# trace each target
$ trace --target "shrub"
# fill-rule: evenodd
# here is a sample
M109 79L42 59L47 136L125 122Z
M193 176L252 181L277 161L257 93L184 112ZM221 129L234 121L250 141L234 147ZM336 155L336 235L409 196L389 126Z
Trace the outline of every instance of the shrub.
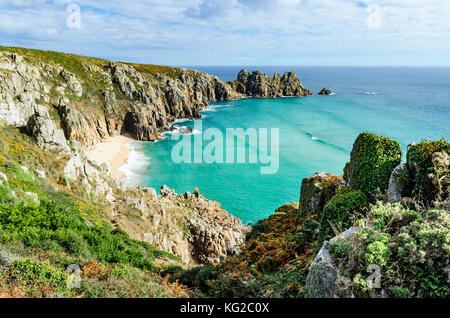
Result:
M377 241L367 246L367 251L364 255L365 260L369 264L375 264L381 266L381 267L387 265L391 252L387 244L380 241Z
M23 204L14 206L0 205L0 225L4 230L3 236L8 240L20 240L28 247L44 248L56 251L63 251L69 255L80 257L93 257L102 262L120 263L129 264L138 268L153 271L157 269L153 262L155 255L162 256L166 254L158 251L146 243L133 240L124 232L118 229L114 230L108 226L96 225L89 227L83 220L77 207L69 207L50 201L42 200L41 206L24 206Z
M342 231L352 226L352 219L357 216L359 212L363 212L364 208L368 206L368 201L365 195L362 191L356 191L350 188L346 188L339 191L331 200L324 209L320 222L319 241L323 242L334 236L334 232L333 227L338 228L339 226Z
M433 184L432 179L428 178L430 173L436 173L433 161L433 154L440 152L450 154L450 143L443 139L436 141L424 141L416 145L410 146L407 153L407 164L409 169L413 172L412 176L412 180L410 180L410 184L409 195L416 196L422 201L428 204L435 200L438 195L438 189Z
M347 240L339 240L330 244L329 248L331 255L332 255L338 258L344 258L349 254L351 250L351 246Z
M363 191L367 194L374 194L377 189L386 190L389 184L389 180L393 170L401 163L402 153L401 147L399 143L388 138L379 136L367 132L359 135L355 142L352 150L350 163L344 168L344 176L349 183L354 189Z
M65 272L52 267L48 262L42 262L29 259L20 260L14 261L10 275L11 279L22 283L33 284L39 283L40 284L46 284L52 287L54 293L71 293L67 285L67 279L69 275Z

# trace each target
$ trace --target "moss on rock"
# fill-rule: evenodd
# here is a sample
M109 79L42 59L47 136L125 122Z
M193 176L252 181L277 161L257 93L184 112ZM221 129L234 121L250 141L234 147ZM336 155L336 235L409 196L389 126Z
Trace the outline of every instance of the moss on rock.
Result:
M336 230L345 230L352 226L353 219L367 207L369 203L365 194L359 190L354 190L351 188L344 188L335 195L324 209L320 222L321 226L320 225L319 240L322 242L329 239L334 236Z
M450 154L450 143L443 139L436 141L423 141L418 144L411 145L408 150L407 155L407 165L411 173L409 195L417 198L427 204L428 204L437 199L443 200L447 199L444 197L438 198L440 190L438 186L433 182L433 178L437 177L439 179L449 174L449 169L448 164L437 171L435 162L433 158L435 154L440 153Z
M384 190L388 188L390 176L393 170L401 163L402 151L399 143L386 137L378 136L367 132L359 135L355 142L352 150L350 163L344 168L344 176L346 181L356 190L361 190L367 194L374 194L377 189Z

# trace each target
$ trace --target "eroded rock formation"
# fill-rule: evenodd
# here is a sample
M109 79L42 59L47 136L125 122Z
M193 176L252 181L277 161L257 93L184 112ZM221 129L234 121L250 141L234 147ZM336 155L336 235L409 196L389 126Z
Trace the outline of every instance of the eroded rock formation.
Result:
M235 85L238 92L248 96L264 98L272 97L295 96L304 96L311 95L311 92L303 87L294 70L290 72L286 72L282 77L278 72L274 74L273 78L268 77L267 75L259 71L255 71L251 73L244 69L239 72Z

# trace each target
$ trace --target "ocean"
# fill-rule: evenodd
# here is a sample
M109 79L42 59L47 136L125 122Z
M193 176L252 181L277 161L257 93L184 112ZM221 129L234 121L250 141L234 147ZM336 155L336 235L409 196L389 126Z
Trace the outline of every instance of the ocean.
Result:
M450 138L450 68L413 68L313 67L244 67L250 71L258 69L271 76L276 72L283 73L294 68L304 87L312 91L315 95L301 98L259 99L248 99L226 102L216 102L203 112L202 125L204 131L209 128L216 128L223 132L228 128L279 129L279 169L275 174L261 175L261 167L266 165L259 163L226 164L222 163L175 163L170 155L177 141L173 141L169 133L164 140L155 143L145 142L134 142L130 145L133 149L127 165L122 168L128 175L128 182L158 189L163 185L173 188L179 193L192 192L196 186L206 198L219 201L228 212L238 217L246 224L253 224L273 213L276 208L283 204L299 200L301 180L319 171L340 174L349 158L353 143L359 133L367 131L399 140L405 154L408 144L426 139ZM189 67L217 76L223 81L234 80L242 67ZM194 128L194 121L179 121L174 125ZM330 89L335 94L328 96L317 95L322 88ZM192 138L199 132L194 131Z

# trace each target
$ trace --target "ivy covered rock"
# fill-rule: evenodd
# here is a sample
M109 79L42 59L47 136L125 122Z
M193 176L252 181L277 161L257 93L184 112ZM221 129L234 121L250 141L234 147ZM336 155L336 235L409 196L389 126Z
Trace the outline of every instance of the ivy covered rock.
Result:
M344 177L351 187L357 190L360 190L369 195L374 194L378 188L383 191L388 189L389 181L393 170L401 163L402 153L401 147L399 143L386 137L378 136L367 132L359 135L354 144L351 154L351 159L344 169Z
M410 184L409 195L418 199L428 205L434 201L444 201L449 199L450 187L449 157L450 151L450 143L443 139L436 141L424 141L418 144L409 145L407 156L407 165L411 175Z
M325 207L320 219L319 241L322 242L331 238L337 232L342 232L351 227L357 216L363 214L366 207L368 207L369 202L365 194L359 190L354 190L351 188L344 188L337 193Z

